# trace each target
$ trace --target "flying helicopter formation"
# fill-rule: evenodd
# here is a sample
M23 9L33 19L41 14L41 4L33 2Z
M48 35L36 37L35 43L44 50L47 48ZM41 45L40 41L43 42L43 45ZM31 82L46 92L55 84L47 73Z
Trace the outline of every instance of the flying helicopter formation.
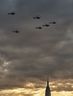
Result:
M41 25L43 26L34 27L37 29L43 29L43 27L50 27L51 24L55 25L56 23L56 21L52 21L46 24ZM33 19L41 19L41 17L40 16L37 16L33 17Z
M52 21L46 24L44 24L41 26L35 27L35 29L42 29L44 27L50 27L51 24L55 25L56 23L56 21ZM34 16L33 19L40 20L42 18L39 16ZM9 12L8 15L12 15L12 16L16 14L15 12ZM16 29L17 30L15 30L11 32L17 33L21 32L20 31Z
M17 13L13 12L9 12L8 15L15 15ZM20 31L16 29L16 30L11 31L14 33L19 33Z

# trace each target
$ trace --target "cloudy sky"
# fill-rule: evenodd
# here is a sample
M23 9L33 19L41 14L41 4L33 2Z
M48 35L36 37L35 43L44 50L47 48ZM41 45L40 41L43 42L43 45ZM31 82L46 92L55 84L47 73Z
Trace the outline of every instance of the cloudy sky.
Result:
M4 94L5 90L8 90L18 88L25 88L26 91L27 87L29 91L33 85L35 89L40 88L45 88L45 83L48 76L50 79L51 90L54 91L59 92L63 91L68 92L69 95L72 94L73 86L73 38L73 0L0 0L0 86L1 94ZM34 27L42 26L42 25L50 22L51 21L56 21L56 25L51 24L48 28L43 27L43 29L39 30ZM42 18L39 20L33 19L34 16L39 16ZM14 16L8 15L9 12L13 12L17 13ZM18 34L11 32L15 30L19 30L20 31ZM33 91L30 95L29 93L28 96L29 96L33 95ZM25 96L27 96L27 95L26 93ZM13 96L15 95L10 95Z

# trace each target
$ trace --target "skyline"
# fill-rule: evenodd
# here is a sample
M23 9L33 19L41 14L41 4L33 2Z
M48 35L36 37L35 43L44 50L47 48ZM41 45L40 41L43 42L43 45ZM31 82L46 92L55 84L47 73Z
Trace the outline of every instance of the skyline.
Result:
M25 85L27 86L23 88L19 88L7 89L8 90L4 89L6 90L1 90L0 93L1 96L40 96L40 95L44 96L45 95L46 87L44 88L45 87L41 88L37 88L34 86L36 85L30 82L29 83ZM73 91L68 91L64 90L60 91L62 90L58 91L60 90L56 91L54 90L50 90L51 92L51 96L66 96L64 95L69 96L69 95L72 96L73 95ZM51 86L51 88L50 89L57 87L58 86L53 86L55 85ZM59 85L62 85L60 82ZM49 84L52 85L52 83ZM61 87L62 86L58 87L61 88ZM69 84L69 83L68 82L68 84ZM47 86L47 85L46 84L46 86ZM49 85L49 87L50 87L50 86Z
M17 88L23 88L27 89L27 88L27 84L31 85L35 85L34 86L36 90L39 88L43 90L45 89L44 84L46 80L47 77L50 77L50 81L51 87L52 92L56 91L57 92L66 91L64 92L69 92L73 94L73 0L30 0L32 1L26 0L0 0L0 89L1 91L14 89ZM48 24L52 21L56 21L56 25L50 24L51 25L48 27L44 27L40 30L36 28L46 24ZM13 16L7 14L11 12L15 12L15 16ZM32 18L36 16L40 16L40 20L34 19ZM29 89L34 89L32 88L28 88ZM14 32L18 32L17 34Z

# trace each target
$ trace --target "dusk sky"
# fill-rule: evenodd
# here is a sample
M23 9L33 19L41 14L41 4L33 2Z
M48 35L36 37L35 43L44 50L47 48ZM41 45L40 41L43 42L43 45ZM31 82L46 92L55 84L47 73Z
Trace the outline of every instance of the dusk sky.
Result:
M45 93L46 81L49 76L50 83L50 87L52 92L52 96L72 96L73 94L73 0L0 0L0 96L41 96L39 95L45 96ZM44 27L40 30L35 28L41 26L44 24L50 24L48 23L52 21L56 21L56 24L52 24L51 23L49 27ZM38 20L33 18L34 16L38 16L42 17ZM9 12L15 12L16 14L12 16L13 15L8 15ZM19 34L12 32L15 30L19 30Z

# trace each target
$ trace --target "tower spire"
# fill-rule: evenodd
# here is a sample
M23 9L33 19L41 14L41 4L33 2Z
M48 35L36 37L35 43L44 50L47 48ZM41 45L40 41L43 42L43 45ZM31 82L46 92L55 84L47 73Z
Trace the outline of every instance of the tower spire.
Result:
M47 79L47 84L45 92L45 96L51 96L51 93L49 85L49 79Z
M49 88L49 79L47 79L47 85Z

